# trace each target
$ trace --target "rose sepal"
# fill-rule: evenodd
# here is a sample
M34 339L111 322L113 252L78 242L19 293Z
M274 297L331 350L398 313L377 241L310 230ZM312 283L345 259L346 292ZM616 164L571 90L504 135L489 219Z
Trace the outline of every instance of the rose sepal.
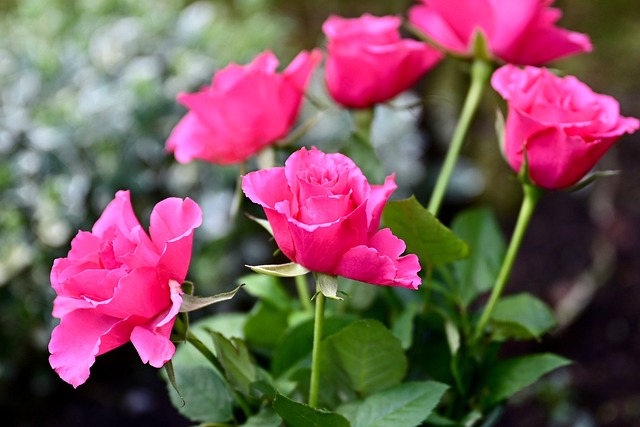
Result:
M274 264L253 266L247 265L246 266L255 272L272 276L279 277L294 277L304 275L311 271L301 265L293 262L283 264Z
M233 298L238 291L245 285L241 284L231 291L217 294L215 295L203 297L186 294L182 295L182 303L179 312L181 313L185 313L197 310L219 302L225 301Z
M600 179L613 176L616 176L620 174L620 170L607 170L605 171L601 171L595 172L589 175L577 183L572 186L565 189L564 191L570 192L574 192L582 189L590 185Z
M490 63L495 61L492 54L487 38L481 30L476 30L473 36L472 40L472 54L473 58Z
M271 225L268 220L264 219L258 218L249 214L246 214L247 217L261 226L267 231L268 231L271 236L274 237L274 233L272 228Z
M317 291L312 300L320 293L327 298L334 300L338 300L342 301L344 299L337 296L338 284L338 276L330 275L322 273L317 273L316 276Z

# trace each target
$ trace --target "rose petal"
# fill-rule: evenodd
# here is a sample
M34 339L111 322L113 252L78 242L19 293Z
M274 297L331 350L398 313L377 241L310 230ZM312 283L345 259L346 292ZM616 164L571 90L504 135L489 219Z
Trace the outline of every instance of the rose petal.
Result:
M184 200L176 198L170 198L162 201L155 206L150 219L150 231L151 239L157 250L161 255L158 265L158 280L164 283L172 279L182 283L185 279L190 262L192 250L193 234L194 229L200 226L202 222L202 212L200 208L195 202L188 198Z
M63 317L60 324L53 330L49 348L51 355L49 359L50 364L63 380L77 387L85 382L89 376L91 367L100 351L102 339L123 320L99 314L92 310L74 310ZM109 347L113 348L128 341L128 337L123 340L121 335L118 339L110 341Z
M417 274L420 269L418 258L412 254L397 259L398 251L404 251L404 242L392 235L388 228L379 232L375 239L371 243L378 247L357 246L351 249L343 256L336 270L337 275L372 284L391 286L397 286L417 290L422 281Z
M175 352L175 346L166 334L162 334L141 326L136 326L131 333L131 341L138 353L143 363L148 363L152 366L159 368L163 366L166 362L172 358ZM174 325L172 321L171 326Z
M99 302L94 304L97 310L104 315L120 318L127 318L131 316L136 316L142 319L152 319L160 312L168 308L171 302L170 297L169 282L159 282L158 278L158 274L155 267L150 266L136 269L121 278L116 286L113 290L113 297L107 300Z

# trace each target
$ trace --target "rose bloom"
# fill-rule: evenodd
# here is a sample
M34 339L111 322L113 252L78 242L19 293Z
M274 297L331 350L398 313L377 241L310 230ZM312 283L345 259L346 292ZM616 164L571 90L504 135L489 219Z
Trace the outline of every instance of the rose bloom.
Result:
M522 69L512 65L506 65L496 71L491 80L492 86L508 102L508 114L505 133L505 154L510 165L517 173L522 168L525 149L530 179L538 186L548 189L559 189L572 186L588 173L596 163L622 134L635 132L640 125L637 119L620 116L618 102L612 97L595 93L587 86L572 76L560 78L543 68L529 67Z
M400 17L390 16L377 17L365 14L359 18L349 19L331 15L324 23L322 28L328 40L325 77L328 90L336 102L348 108L366 108L378 103L388 101L413 85L427 70L431 68L442 58L442 54L427 44L413 40L402 40L398 30L401 23Z
M404 242L393 235L389 229L378 230L382 211L387 199L396 187L393 176L388 177L383 185L371 185L353 161L341 154L326 154L314 148L310 150L303 148L290 156L283 167L276 167L247 174L243 179L242 188L247 197L264 208L278 246L289 259L315 272L341 276L368 283L417 289L421 282L417 274L420 268L417 256L412 254L400 257L406 248Z
M211 86L206 86L196 93L178 95L178 101L190 110L173 130L166 144L167 151L173 152L177 161L184 164L198 158L216 164L230 164L239 163L286 136L297 118L308 82L315 67L321 60L321 51L301 52L282 73L277 73L278 60L273 53L266 51L255 58L253 62L245 66L232 64L215 74Z
M190 199L169 198L157 204L150 216L150 236L144 231L133 212L128 191L119 191L95 224L91 232L80 231L73 240L67 257L55 259L51 273L51 284L57 294L54 304L53 316L61 319L60 324L53 330L49 347L51 365L62 379L76 387L82 384L88 379L95 357L131 341L143 362L159 368L173 356L175 348L169 337L182 301L181 285L187 273L191 255L193 230L201 224L201 211L198 205Z
M554 0L421 0L419 5L413 6L409 11L409 22L451 53L462 55L472 55L474 37L477 31L481 32L487 40L492 55L506 62L523 65L541 65L559 58L592 50L589 36L554 26L562 14L560 10L550 7Z

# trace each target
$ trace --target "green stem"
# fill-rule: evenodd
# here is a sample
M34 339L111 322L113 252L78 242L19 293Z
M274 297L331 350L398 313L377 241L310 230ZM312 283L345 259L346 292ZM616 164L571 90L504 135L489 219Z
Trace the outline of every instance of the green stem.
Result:
M190 331L187 334L187 341L197 349L216 369L219 373L224 374L224 369L212 351L207 348L205 344L201 341Z
M353 122L354 127L354 131L358 138L359 138L368 145L371 146L371 127L374 117L374 108L370 107L372 108L358 109L351 110L351 115Z
M312 360L309 397L309 406L316 408L318 403L319 385L320 376L319 375L320 360L319 355L320 347L320 343L323 334L325 301L325 297L322 293L318 291L315 300L316 306L313 341Z
M187 341L195 347L214 367L221 375L224 375L225 370L217 358L210 349L190 331L187 331ZM250 407L243 396L236 391L231 389L233 396L246 417L249 418L252 414Z
M300 302L303 309L308 312L313 312L313 306L311 300L311 298L307 284L306 275L295 276L295 282Z
M543 190L530 184L523 184L524 196L514 231L506 254L488 302L475 329L475 338L478 339L482 336L496 304L500 297L509 278L517 255L525 233L538 201L543 194Z
M480 103L485 86L488 81L493 69L490 63L480 59L475 59L471 66L471 84L465 100L461 114L455 130L451 140L449 148L431 196L428 209L434 216L437 216L458 157L471 123Z

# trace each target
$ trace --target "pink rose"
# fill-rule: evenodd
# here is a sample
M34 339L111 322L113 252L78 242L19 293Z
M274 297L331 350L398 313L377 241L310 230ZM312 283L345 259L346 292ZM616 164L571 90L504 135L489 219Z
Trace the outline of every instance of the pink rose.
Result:
M144 231L133 212L128 191L119 191L95 224L91 232L80 231L73 240L67 257L55 259L51 273L51 283L58 296L54 302L53 316L61 319L60 324L53 330L49 347L51 365L62 379L76 387L82 384L88 379L95 357L131 341L144 363L160 367L174 355L175 348L169 337L182 301L181 285L187 273L191 255L193 230L201 224L201 211L198 205L190 199L171 198L158 203L153 210L150 220L150 236Z
M579 181L595 164L622 134L635 132L640 126L638 119L620 116L618 101L609 96L597 94L573 76L562 78L556 76L544 68L526 67L522 69L512 65L506 65L497 70L492 77L492 85L508 103L508 115L505 134L505 154L512 168L517 172L521 170L525 148L530 178L538 186L549 189L559 189L571 186Z
M338 275L368 283L417 289L421 282L417 274L420 269L417 256L412 254L400 257L406 248L404 242L393 235L389 229L378 230L382 210L389 196L396 188L393 176L387 178L383 186L371 186L359 168L348 158L341 154L326 154L316 149L307 150L303 148L290 156L283 167L276 167L247 174L243 179L242 189L249 199L263 207L279 247L288 258L312 271L332 275Z
M322 28L328 39L328 56L326 64L326 83L332 97L343 106L351 108L366 108L378 103L388 101L413 85L425 72L436 64L443 57L437 50L424 43L413 40L401 40L398 28L401 23L400 18L393 16L376 17L365 13L361 18L348 19L331 15L324 23Z
M211 86L202 88L200 92L178 95L178 100L190 110L172 131L166 145L168 151L173 152L178 162L186 163L196 158L218 164L228 164L239 163L286 136L297 118L307 84L315 67L321 59L321 51L301 52L281 74L275 73L279 60L270 52L264 52L246 66L232 64L215 74Z
M591 51L592 47L588 35L570 31L554 26L562 15L560 10L550 7L554 0L421 0L422 4L412 7L409 11L409 21L442 47L456 54L471 55L476 32L480 30L488 42L490 51L493 56L506 62L524 65L540 65L565 56Z

